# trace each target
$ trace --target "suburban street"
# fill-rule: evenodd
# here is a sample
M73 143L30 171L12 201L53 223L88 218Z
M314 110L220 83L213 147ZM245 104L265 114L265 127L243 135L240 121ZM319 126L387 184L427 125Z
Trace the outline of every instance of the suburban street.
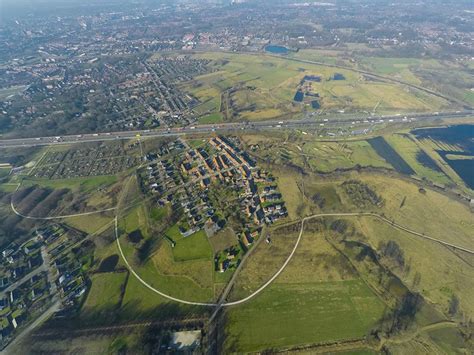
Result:
M6 297L8 293L14 290L20 285L29 280L36 275L37 275L43 272L47 272L48 270L48 264L46 259L45 261L45 258L47 254L44 247L42 247L41 250L41 254L43 259L43 263L41 265L22 277L22 278L9 285L9 286L2 291L0 291L0 298L2 299Z
M471 110L451 112L435 112L431 113L384 116L379 115L373 116L367 115L358 117L336 118L322 118L325 116L310 116L300 120L248 122L238 122L211 124L204 124L182 127L166 128L150 130L143 130L112 132L95 133L49 137L38 137L7 139L0 139L0 148L7 148L81 143L120 140L125 140L137 137L163 137L189 134L222 133L240 131L252 132L287 129L334 129L343 128L355 132L365 128L369 129L373 126L379 124L406 124L416 121L427 121L439 119L473 117L474 111Z

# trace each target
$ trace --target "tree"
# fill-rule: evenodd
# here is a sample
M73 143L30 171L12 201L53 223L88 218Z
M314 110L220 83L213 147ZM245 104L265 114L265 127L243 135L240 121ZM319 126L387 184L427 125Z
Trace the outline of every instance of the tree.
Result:
M449 304L448 312L450 316L454 316L458 313L459 307L459 302L460 304L458 297L454 294L453 294L450 299Z
M413 281L413 287L417 287L420 283L421 279L421 274L417 271L415 274Z

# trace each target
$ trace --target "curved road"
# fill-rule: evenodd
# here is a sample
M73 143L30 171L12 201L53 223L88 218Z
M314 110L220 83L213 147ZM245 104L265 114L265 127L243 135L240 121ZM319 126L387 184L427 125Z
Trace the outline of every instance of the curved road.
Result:
M456 249L474 255L474 251L463 247L428 236L398 224L379 214L368 212L356 212L352 213L325 213L308 216L302 219L298 238L290 254L278 271L266 282L259 288L247 297L236 301L228 302L209 303L189 301L168 295L156 289L141 278L130 265L124 254L119 240L118 229L118 216L114 217L115 233L115 237L120 254L130 272L147 288L165 298L182 304L213 307L232 306L244 303L253 298L260 293L272 283L285 269L293 257L299 244L304 231L304 223L309 220L322 217L354 217L367 216L376 218L396 228L418 237L438 243L442 245ZM14 213L23 218L41 220L48 220L81 216L104 212L117 209L117 207L113 207L105 210L89 212L77 214L45 217L35 217L23 215L17 211L11 200L11 207Z
M259 288L247 297L236 301L217 303L210 303L187 301L164 293L156 289L141 278L130 265L124 254L120 244L118 232L118 221L116 216L115 221L115 236L119 251L130 272L147 288L163 297L173 301L189 305L216 307L232 306L241 304L250 300L260 293L270 285L285 269L293 257L299 244L304 231L304 223L309 220L321 217L353 217L368 216L376 218L389 224L394 227L421 238L436 242L442 245L463 251L468 253L474 255L474 251L434 238L425 235L395 223L384 217L378 214L368 212L366 213L326 213L309 216L302 219L298 238L290 254L278 271L266 282Z

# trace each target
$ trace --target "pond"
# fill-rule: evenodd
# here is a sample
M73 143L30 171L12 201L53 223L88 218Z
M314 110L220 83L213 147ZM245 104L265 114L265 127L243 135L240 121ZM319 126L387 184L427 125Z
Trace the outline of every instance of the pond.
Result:
M290 51L286 47L277 45L269 45L265 47L265 51L275 54L286 54Z
M469 188L474 189L474 125L464 124L460 125L457 125L445 127L418 129L411 131L418 139L431 139L435 141L451 144L461 148L463 152L438 149L437 152L443 159L459 176Z

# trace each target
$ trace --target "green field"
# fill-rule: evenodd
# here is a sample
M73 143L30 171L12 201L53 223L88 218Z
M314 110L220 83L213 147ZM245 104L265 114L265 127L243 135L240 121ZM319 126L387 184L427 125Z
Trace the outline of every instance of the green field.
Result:
M18 85L16 86L12 86L8 88L4 88L0 89L0 100L4 100L13 95L15 95L23 91L28 87L24 85Z
M146 207L142 204L134 208L130 210L130 211L125 217L121 223L124 227L125 233L130 233L136 230L140 230L145 237L148 236L148 217Z
M14 192L17 188L17 186L16 184L12 184L7 183L3 184L0 184L0 191L2 191L8 193Z
M373 111L376 107L378 112L384 113L410 111L430 111L444 107L448 102L415 89L407 89L398 84L367 80L359 74L349 70L293 61L278 57L266 55L233 54L227 53L201 53L194 56L212 60L210 67L216 71L198 77L182 85L184 89L203 103L194 109L199 116L202 123L215 123L221 120L247 120L254 121L279 117L284 118L299 117L303 109L303 104L296 104L293 99L301 79L306 75L317 75L322 77L322 81L312 83L313 91L319 94L323 111L335 112L343 107L346 112ZM343 74L346 80L330 80L335 72ZM312 110L308 105L305 109Z
M42 187L48 187L56 189L67 188L73 190L79 190L82 192L89 192L101 187L105 186L110 185L117 182L117 176L98 176L96 177L90 177L63 179L46 179L29 177L23 180L22 186L38 185Z
M125 285L127 274L123 272L121 273L101 273L92 275L91 278L92 285L82 309L82 316L93 320L93 318L108 317L112 316L114 311L116 311L120 306L122 289Z
M404 281L406 285L410 285L437 306L439 311L446 312L450 298L454 293L461 301L461 307L466 314L474 314L474 302L471 296L471 292L474 287L474 271L464 259L458 257L448 249L437 244L415 238L404 232L394 229L390 226L369 218L359 218L356 224L370 244L376 246L393 239L398 243L404 252L405 259L411 261L408 271L394 269L395 273ZM414 280L420 277L418 281ZM445 277L438 276L445 275Z
M420 77L416 75L417 71L421 68L438 69L443 66L436 60L412 58L391 58L369 57L365 57L358 60L363 69L382 75L390 76L417 85L423 84Z
M212 257L212 251L205 232L201 230L187 237L181 239L176 242L176 245L173 249L173 256L176 261L185 261L199 259L208 259Z
M342 339L363 337L381 316L384 309L383 304L361 280L350 280L335 282L278 284L271 286L255 299L243 305L230 309L228 315L226 347L229 352L240 352L259 351L267 349L287 347Z
M158 222L162 220L162 218L166 216L168 212L168 208L164 207L152 207L150 211L150 217L153 221Z
M271 285L252 300L229 310L226 325L227 335L226 350L238 352L261 351L267 349L278 349L344 339L364 337L380 318L385 310L385 305L366 284L344 256L326 240L326 233L305 232L293 257L285 269ZM249 295L268 280L282 265L295 245L300 224L296 223L293 227L280 227L270 233L272 242L259 244L240 272L230 296L230 300L237 300Z
M208 243L205 235L197 234L188 241L180 235L178 230L177 233L181 239L177 241L177 245L183 241L183 247L178 250L178 256L182 261L175 260L174 249L169 242L163 239L158 239L158 244L152 255L141 263L137 261L135 246L125 237L120 238L121 245L124 253L130 264L143 280L159 290L175 297L193 301L211 301L214 296L214 283L213 279L214 269L211 249ZM196 247L198 249L188 249L184 246ZM173 227L171 230L178 229Z
M392 168L387 162L377 154L367 141L361 140L362 141L334 142L320 142L308 143L303 146L303 152L307 155L309 163L316 171L327 172L333 171L337 169L350 168L357 166Z
M353 43L342 49L332 49L318 50L306 49L290 55L291 57L331 64L336 64L341 66L365 71L408 83L433 89L450 97L463 101L472 105L474 101L474 95L469 90L473 85L472 77L469 73L471 62L458 62L427 58L397 57L377 57L377 49L371 48L363 44L357 44ZM383 100L379 109L383 111ZM418 96L417 92L412 94ZM424 100L421 95L420 99Z
M366 140L326 141L316 140L313 136L307 135L292 136L291 139L277 136L269 137L262 135L245 135L242 140L249 145L254 144L258 144L260 148L255 154L263 159L283 166L289 163L304 167L308 167L317 172L327 173L339 169L349 169L357 166L393 169L393 167L379 155Z
M207 115L199 118L199 123L204 124L210 124L219 123L223 121L222 115L219 113L212 113L214 114Z
M401 134L393 134L384 138L392 146L416 173L419 176L440 184L446 184L450 182L450 180L447 175L443 173L439 167L430 168L430 167L422 164L417 158L417 154L422 153L421 148L416 144L414 140L410 139L409 136Z
M71 226L78 229L90 234L97 232L100 229L111 222L113 218L111 215L108 216L104 214L90 214L92 215L77 216L68 218L66 223Z

